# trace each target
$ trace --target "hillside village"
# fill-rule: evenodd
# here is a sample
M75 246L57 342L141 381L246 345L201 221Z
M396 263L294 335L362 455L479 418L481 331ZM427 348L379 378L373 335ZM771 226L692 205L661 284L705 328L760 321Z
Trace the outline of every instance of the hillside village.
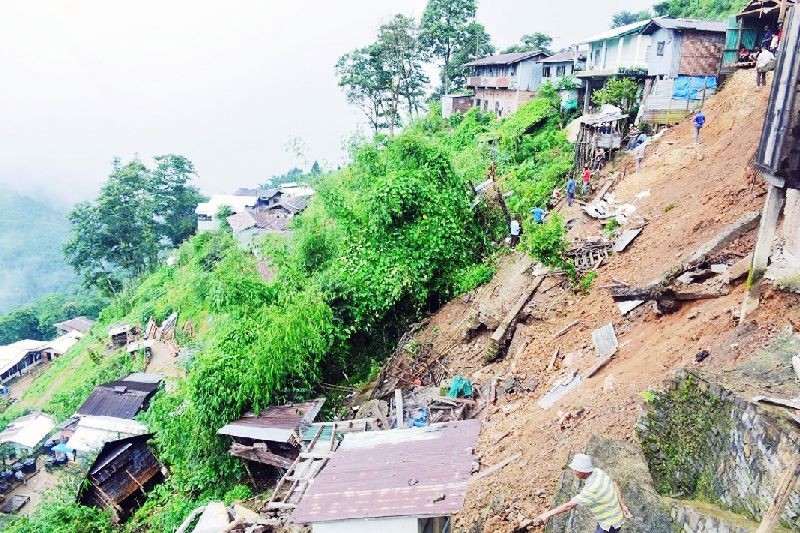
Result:
M620 531L749 532L800 531L800 181L795 154L800 16L791 0L752 0L725 21L656 16L604 31L554 53L542 50L493 54L466 62L465 91L441 94L440 104L395 134L361 146L348 167L314 179L212 194L194 208L195 234L158 258L158 265L119 291L96 319L80 316L56 323L53 340L24 339L0 348L0 526L10 531L345 532L594 532L597 520L586 506L544 516L582 491L573 456L585 454L617 483L630 513ZM758 54L762 46L775 52L767 69ZM757 80L758 68L767 71L765 88Z

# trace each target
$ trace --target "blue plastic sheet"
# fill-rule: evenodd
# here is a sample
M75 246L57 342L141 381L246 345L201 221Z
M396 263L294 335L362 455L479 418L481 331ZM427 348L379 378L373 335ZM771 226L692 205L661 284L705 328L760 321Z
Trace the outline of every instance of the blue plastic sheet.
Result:
M409 428L418 427L424 427L428 424L428 420L429 410L427 407L422 407L409 419L407 424Z
M673 98L681 100L699 100L703 98L703 90L705 85L706 97L717 89L717 80L716 76L679 76L674 83Z

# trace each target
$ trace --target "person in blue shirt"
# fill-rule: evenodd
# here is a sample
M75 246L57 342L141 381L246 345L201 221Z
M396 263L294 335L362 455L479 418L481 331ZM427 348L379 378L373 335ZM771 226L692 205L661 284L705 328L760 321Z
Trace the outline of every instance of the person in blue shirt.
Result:
M574 199L576 187L576 181L573 175L568 181L566 186L567 198L567 205L572 206Z
M700 133L701 130L704 125L706 119L702 111L698 110L695 115L693 122L695 129L695 143L699 143Z
M540 207L537 206L530 211L535 223L539 224L543 223L544 216L546 215L546 211Z

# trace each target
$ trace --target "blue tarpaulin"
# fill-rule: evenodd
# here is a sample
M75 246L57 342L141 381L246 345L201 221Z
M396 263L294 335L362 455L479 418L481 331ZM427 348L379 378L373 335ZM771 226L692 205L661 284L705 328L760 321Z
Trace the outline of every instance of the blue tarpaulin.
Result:
M52 448L53 452L62 453L70 453L74 451L73 448L68 447L65 443L59 443L59 444L55 446Z
M674 81L673 98L681 100L699 100L703 99L703 90L705 85L706 97L716 91L717 87L717 78L714 76L680 76Z

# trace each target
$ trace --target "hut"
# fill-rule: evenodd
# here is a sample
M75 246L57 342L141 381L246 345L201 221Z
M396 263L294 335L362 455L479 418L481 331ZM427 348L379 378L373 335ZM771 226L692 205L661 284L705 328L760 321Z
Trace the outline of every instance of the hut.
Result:
M262 469L253 471L248 463L257 463L272 468L286 470L299 455L302 444L302 435L315 420L325 400L321 398L304 403L270 407L260 415L250 413L218 430L218 434L230 436L233 441L228 453L246 460L245 464L252 477L255 473L262 474L270 474Z
M52 416L39 412L34 412L19 418L10 423L6 429L0 433L0 445L8 447L7 451L12 455L19 457L20 456L33 454L55 427L55 421Z
M146 444L152 434L143 434L105 443L89 469L77 496L77 501L82 504L110 510L115 523L122 521L144 502L148 490L165 479L165 470Z
M795 0L750 0L738 14L729 18L724 52L722 73L728 74L737 68L754 66L754 62L749 60L740 61L739 52L742 48L750 53L760 46L765 33L765 28L769 28L770 32L778 32L784 20L789 9L795 5Z
M574 163L574 167L578 172L586 165L592 167L596 160L601 149L608 153L621 149L622 137L622 131L628 118L627 114L617 107L605 104L602 107L599 113L581 116L578 120L579 127L576 140Z

